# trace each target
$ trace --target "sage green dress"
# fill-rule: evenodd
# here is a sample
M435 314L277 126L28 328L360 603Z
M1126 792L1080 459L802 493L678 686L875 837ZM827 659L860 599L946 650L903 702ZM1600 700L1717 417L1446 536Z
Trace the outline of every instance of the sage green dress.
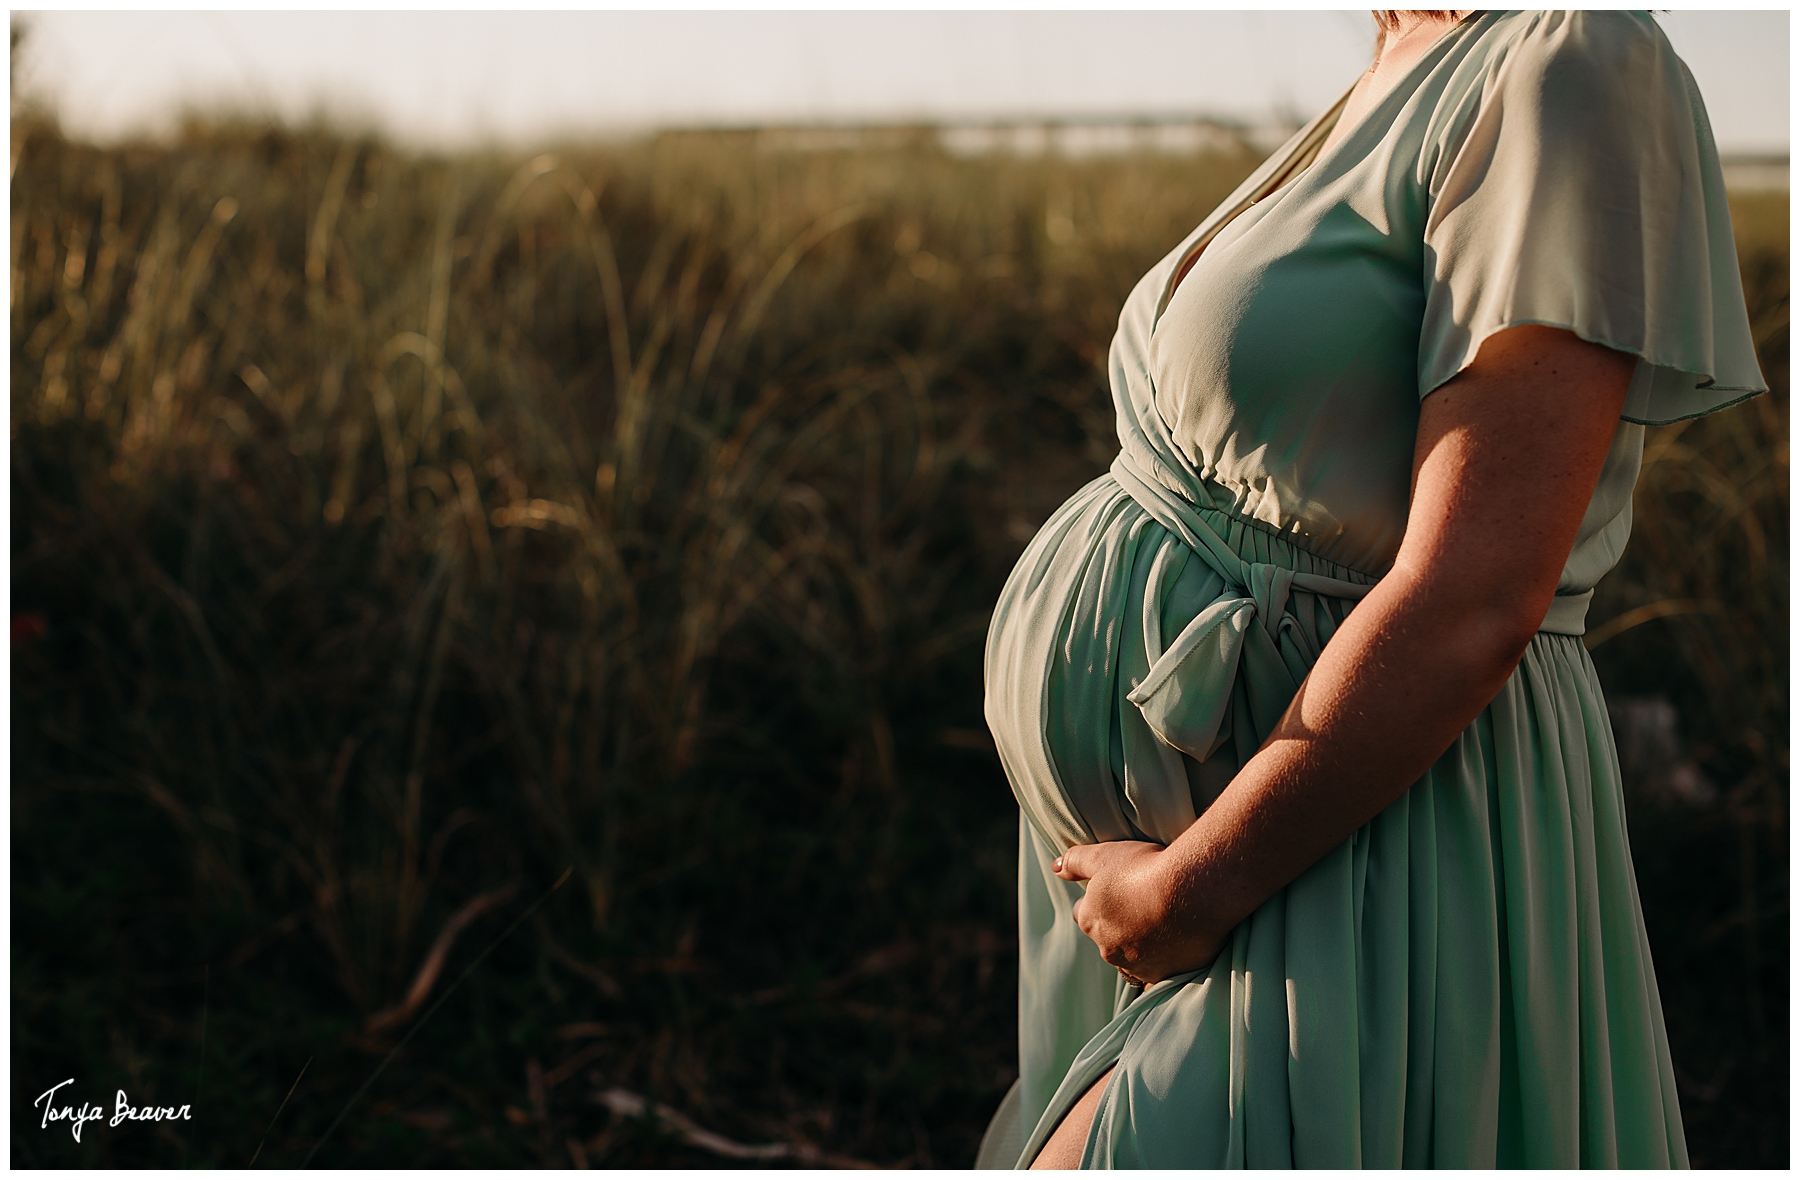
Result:
M992 621L986 656L987 715L1020 807L1020 1077L985 1139L982 1165L1028 1164L1074 1101L1115 1063L1086 1144L1083 1167L1685 1166L1687 1158L1662 1016L1629 855L1616 756L1595 672L1580 639L1591 588L1623 551L1645 425L1699 415L1764 390L1747 323L1716 149L1693 80L1647 15L1592 12L1475 14L1445 33L1347 136L1320 155L1343 102L1302 130L1140 282L1126 302L1109 359L1121 451L1110 472L1081 490L1046 523L1012 573ZM1244 920L1212 966L1140 990L1126 985L1070 920L1080 889L1050 872L1051 859L1075 843L1178 837L1258 747L1337 626L1392 563L1405 526L1419 401L1466 366L1489 333L1522 323L1557 325L1640 358L1610 455L1541 631L1496 699L1409 792Z

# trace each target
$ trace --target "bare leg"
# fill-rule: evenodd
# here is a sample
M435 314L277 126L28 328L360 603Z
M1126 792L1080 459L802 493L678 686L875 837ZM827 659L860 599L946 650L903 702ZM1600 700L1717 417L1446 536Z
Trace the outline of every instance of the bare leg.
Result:
M1064 1117L1030 1166L1032 1170L1048 1169L1071 1170L1079 1168L1091 1124L1113 1069L1109 1069L1088 1088Z

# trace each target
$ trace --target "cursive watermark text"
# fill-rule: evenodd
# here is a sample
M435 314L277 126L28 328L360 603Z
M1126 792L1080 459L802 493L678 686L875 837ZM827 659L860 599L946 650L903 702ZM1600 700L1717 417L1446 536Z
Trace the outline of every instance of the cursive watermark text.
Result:
M44 1107L40 1127L47 1128L51 1122L68 1122L75 1141L80 1142L84 1124L107 1117L99 1104L86 1103L57 1106L55 1100L57 1091L72 1084L75 1078L68 1078L39 1095L32 1105ZM183 1104L179 1108L149 1105L137 1107L131 1105L123 1089L116 1091L115 1110L107 1125L115 1127L126 1121L191 1120L190 1104Z

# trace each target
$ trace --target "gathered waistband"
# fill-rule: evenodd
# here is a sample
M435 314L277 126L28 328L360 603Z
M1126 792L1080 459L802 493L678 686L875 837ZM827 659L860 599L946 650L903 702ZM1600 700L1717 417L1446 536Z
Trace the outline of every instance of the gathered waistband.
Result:
M1258 578L1258 563L1246 561L1202 519L1194 504L1152 471L1140 472L1132 461L1129 445L1121 450L1109 470L1124 491L1150 516L1181 539L1228 583L1248 589ZM1576 594L1557 594L1538 631L1575 636L1584 635L1586 614L1594 592L1590 589ZM1294 588L1354 601L1365 596L1375 582L1365 583L1295 571L1290 574Z

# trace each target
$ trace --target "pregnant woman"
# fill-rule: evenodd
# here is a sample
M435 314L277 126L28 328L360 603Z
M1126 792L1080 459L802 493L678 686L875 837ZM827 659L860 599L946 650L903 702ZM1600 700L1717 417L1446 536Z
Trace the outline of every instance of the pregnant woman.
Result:
M990 627L986 711L1022 812L1020 843L1021 1073L982 1145L985 1166L1313 1167L1684 1166L1687 1157L1656 985L1629 858L1617 762L1596 674L1580 639L1591 589L1623 552L1645 426L1701 415L1764 390L1747 323L1716 149L1692 78L1649 16L1591 13L1385 13L1378 63L1338 104L1296 135L1137 285L1125 304L1109 362L1122 453L1045 524L1010 577Z

